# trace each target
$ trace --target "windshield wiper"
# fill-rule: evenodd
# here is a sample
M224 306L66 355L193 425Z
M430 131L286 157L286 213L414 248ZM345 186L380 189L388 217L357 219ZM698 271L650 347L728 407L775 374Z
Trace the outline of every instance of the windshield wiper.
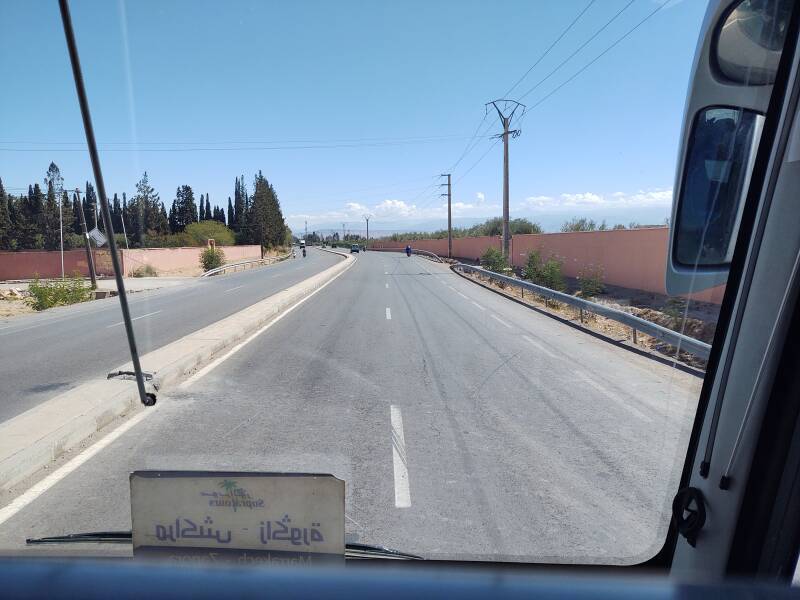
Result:
M33 545L45 544L76 543L132 543L132 535L130 531L100 531L96 532L77 533L58 536L50 536L38 538L30 538L26 539L26 545Z
M132 543L132 535L130 531L99 531L95 532L76 533L64 535L25 539L27 545L61 544L80 543L109 543L128 544ZM381 546L356 543L347 543L344 556L349 559L373 559L378 558L398 560L425 560L420 556Z

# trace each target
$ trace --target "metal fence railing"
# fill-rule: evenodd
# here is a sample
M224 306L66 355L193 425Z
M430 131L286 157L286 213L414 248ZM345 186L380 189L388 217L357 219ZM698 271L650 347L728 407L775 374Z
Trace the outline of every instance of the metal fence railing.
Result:
M673 346L679 350L690 353L701 359L708 360L711 348L709 344L633 315L619 310L538 285L531 282L503 275L478 267L461 263L456 263L450 268L464 272L472 272L497 281L501 281L509 285L520 287L537 295L573 306L585 311L611 319L632 328L633 332L639 331Z
M290 254L274 257L268 257L261 259L254 259L227 264L210 270L203 273L200 277L205 277L217 275L229 271L235 272L240 270L244 270L258 266L267 265L289 258Z

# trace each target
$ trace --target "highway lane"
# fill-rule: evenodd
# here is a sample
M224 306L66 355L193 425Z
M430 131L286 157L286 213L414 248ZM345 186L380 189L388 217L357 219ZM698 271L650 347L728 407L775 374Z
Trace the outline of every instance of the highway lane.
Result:
M102 376L130 359L118 298L111 298L87 303L57 308L33 315L0 322L0 421L6 420L95 376ZM139 351L143 354L200 329L331 266L339 259L327 253L311 250L306 258L291 259L271 266L220 276L193 280L181 286L131 294L129 299Z
M347 272L184 391L165 397L148 417L0 526L0 548L18 552L25 536L130 527L127 474L134 469L215 469L331 472L347 481L347 539L387 545L434 558L630 563L646 559L660 548L669 518L668 505L676 489L701 379L570 327L485 290L424 259L368 252ZM126 553L127 548L93 548L94 553Z

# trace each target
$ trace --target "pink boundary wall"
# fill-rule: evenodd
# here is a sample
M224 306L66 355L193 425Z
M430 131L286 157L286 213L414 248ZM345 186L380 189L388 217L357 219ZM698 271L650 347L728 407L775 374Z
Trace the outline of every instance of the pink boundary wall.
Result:
M199 267L199 257L205 247L180 247L178 248L153 248L122 250L123 273L128 277L136 269L144 265L149 265L156 269L159 274L167 274L191 267ZM244 246L220 246L224 253L226 262L231 263L251 259L256 259L261 257L259 245L246 245Z
M183 247L179 248L160 248L121 250L123 274L129 277L133 270L145 264L153 266L159 274L166 274L183 269L199 266L199 257L204 247ZM30 279L36 276L43 278L61 277L61 260L59 251L20 251L18 252L0 252L0 280ZM64 269L67 276L77 272L86 277L89 273L85 250L64 251ZM260 249L258 245L222 247L228 263L256 258L260 258ZM113 276L113 268L108 250L93 250L96 268L98 275Z
M514 235L511 244L512 265L523 266L530 251L538 250L544 260L553 256L563 262L563 274L569 277L577 277L583 268L599 268L603 273L603 279L606 284L666 295L665 283L666 263L669 231L668 227L582 232ZM478 259L490 245L500 249L500 238L492 236L453 238L453 255L457 258ZM402 248L406 245L447 256L447 239L431 239L404 242L376 241L370 245L377 248ZM692 295L692 299L720 304L723 296L724 285Z

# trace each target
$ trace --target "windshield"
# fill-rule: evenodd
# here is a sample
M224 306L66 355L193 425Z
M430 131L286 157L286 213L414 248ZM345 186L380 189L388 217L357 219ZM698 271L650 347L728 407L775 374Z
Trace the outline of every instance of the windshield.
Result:
M130 473L145 470L325 473L344 481L345 542L380 545L432 559L632 565L652 558L664 545L725 286L670 297L664 288L673 190L687 84L705 10L705 2L571 0L567 2L227 2L74 0L70 5L104 186L91 162L57 2L1 3L0 201L0 552L29 554L26 538L92 531L131 530ZM158 400L147 408L140 403L109 245L112 228L146 387ZM130 545L72 546L69 553L129 556ZM234 496L241 487L229 482L216 491ZM696 256L704 242L693 239L689 254ZM50 545L38 553L64 552Z

